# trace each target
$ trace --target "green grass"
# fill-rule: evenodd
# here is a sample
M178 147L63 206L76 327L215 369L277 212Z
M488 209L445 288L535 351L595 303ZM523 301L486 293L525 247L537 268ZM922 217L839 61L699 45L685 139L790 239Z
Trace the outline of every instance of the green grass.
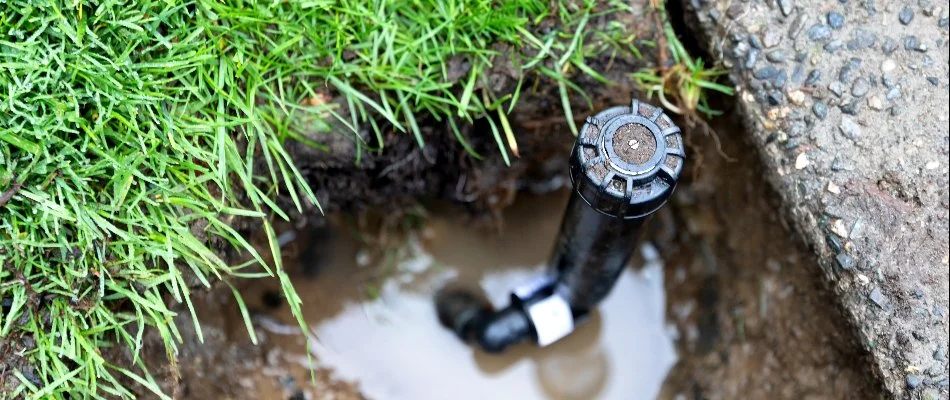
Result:
M0 0L0 198L0 338L10 344L28 338L35 344L22 355L32 364L38 382L31 382L21 371L0 369L0 377L16 377L21 382L8 397L71 398L132 397L122 382L126 377L164 398L140 357L146 328L159 332L173 365L181 337L172 321L174 304L184 305L197 325L190 299L193 281L207 288L217 279L274 277L279 280L302 329L300 301L282 268L271 220L289 218L274 199L289 196L298 211L319 209L319 201L295 168L283 145L293 139L323 150L320 134L344 134L359 145L359 152L374 151L357 132L367 126L379 136L388 128L415 136L420 145L419 114L450 121L453 128L488 115L501 156L517 155L517 140L507 119L531 76L554 80L559 85L565 114L572 116L568 92L584 92L569 79L576 71L607 81L584 63L594 53L636 51L622 25L597 33L584 28L599 12L588 2L450 0L130 1L58 1ZM512 59L523 75L513 93L493 93L482 80L497 56L499 42L535 55ZM243 217L265 228L275 263L269 264L230 224ZM211 243L223 244L250 254L249 262L234 265L219 258ZM112 365L102 349L115 346L129 348L134 360L131 366ZM471 67L455 81L445 60L461 56ZM532 27L547 18L557 18L560 28L538 36ZM475 155L456 128L453 135ZM343 108L326 99L342 98Z
M734 94L734 88L717 82L727 71L717 67L707 67L702 59L691 56L677 36L667 17L664 0L657 0L655 4L663 29L663 40L666 49L661 50L661 54L668 54L672 59L672 66L663 66L645 69L633 73L633 80L651 97L656 96L665 108L678 114L692 116L698 112L708 117L720 115L720 111L712 109L708 104L707 91L714 91L730 96Z

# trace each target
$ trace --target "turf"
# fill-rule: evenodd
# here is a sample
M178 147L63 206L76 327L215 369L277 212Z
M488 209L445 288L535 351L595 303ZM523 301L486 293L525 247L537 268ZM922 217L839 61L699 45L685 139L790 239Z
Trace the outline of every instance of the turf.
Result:
M579 89L564 75L570 69L599 77L584 61L587 53L585 25L593 15L590 2L446 0L129 1L58 1L0 0L0 197L0 333L7 351L16 347L30 366L21 368L8 363L0 368L0 387L9 397L59 398L133 397L126 383L132 381L165 398L139 356L146 328L160 332L172 364L180 337L172 320L175 306L183 304L198 325L189 299L195 287L237 277L281 279L287 299L300 323L300 302L282 268L271 221L289 217L274 201L279 196L289 196L298 210L319 209L319 201L295 168L282 144L296 139L326 151L313 134L347 134L367 151L373 151L357 132L367 126L381 135L380 121L423 142L417 122L421 113L463 124L488 114L501 155L517 154L517 142L506 117L518 100L521 85L512 93L500 94L480 89L484 73L491 68L499 43L536 54L517 61L520 69L541 74L558 83L565 113L571 114L568 91ZM239 218L258 220L270 240L271 265L231 225ZM214 242L248 253L252 261L236 265L221 259ZM132 365L117 366L102 354L111 346L125 346L132 355ZM471 66L461 79L452 79L445 60L461 57ZM561 28L540 35L532 28L546 18L558 18ZM622 34L601 38L618 46L631 46ZM328 93L345 98L343 109L324 101Z

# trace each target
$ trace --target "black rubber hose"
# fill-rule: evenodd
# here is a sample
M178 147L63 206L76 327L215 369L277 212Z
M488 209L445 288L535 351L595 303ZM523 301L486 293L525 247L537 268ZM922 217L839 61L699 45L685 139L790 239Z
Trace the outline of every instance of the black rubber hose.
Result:
M484 301L467 292L457 290L440 293L436 299L438 317L442 325L447 327L457 334L464 342L476 341L481 348L490 353L499 353L511 345L529 340L533 335L533 326L524 311L515 305L510 306L497 312L491 310L490 306Z

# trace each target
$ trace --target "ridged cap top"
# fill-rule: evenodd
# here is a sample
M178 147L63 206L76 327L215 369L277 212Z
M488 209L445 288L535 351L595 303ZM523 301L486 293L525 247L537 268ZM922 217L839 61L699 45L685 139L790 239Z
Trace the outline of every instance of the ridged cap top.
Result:
M685 155L681 131L661 109L634 99L631 105L612 107L588 118L580 132L572 154L571 173L575 188L592 207L606 214L624 218L638 218L652 213L666 202L672 193L683 167Z

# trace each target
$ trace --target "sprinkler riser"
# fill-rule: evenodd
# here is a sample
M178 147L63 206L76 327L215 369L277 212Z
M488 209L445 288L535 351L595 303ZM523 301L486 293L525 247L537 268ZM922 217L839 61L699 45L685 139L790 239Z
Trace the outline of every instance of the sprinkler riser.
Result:
M440 319L466 341L474 338L487 352L500 352L512 344L528 340L544 347L568 335L587 319L596 306L608 296L630 259L642 225L671 197L683 165L685 155L680 129L658 108L633 100L630 106L613 107L587 119L579 133L570 157L570 172L573 190L564 214L547 273L513 291L509 307L496 312L484 303L475 303L468 294L450 293L437 300Z

